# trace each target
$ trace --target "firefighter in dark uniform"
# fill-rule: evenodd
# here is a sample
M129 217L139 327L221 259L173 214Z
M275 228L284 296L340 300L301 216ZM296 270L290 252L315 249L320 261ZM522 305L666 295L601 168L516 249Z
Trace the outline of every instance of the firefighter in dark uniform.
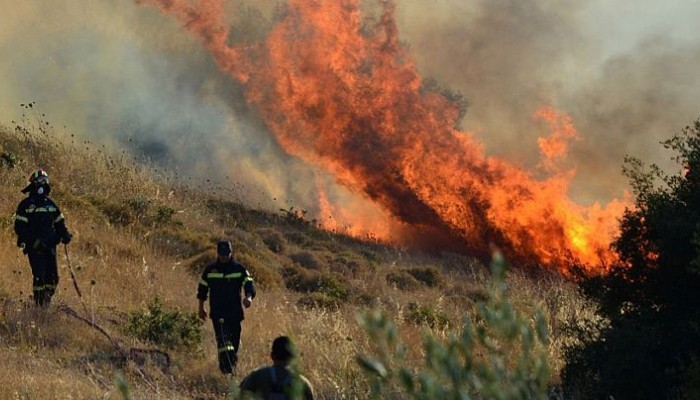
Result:
M14 229L17 236L17 244L28 257L33 276L33 296L36 306L48 306L55 291L59 280L57 267L56 248L59 243L68 244L71 240L71 236L66 227L64 217L58 207L48 196L51 189L48 176L44 170L38 169L29 176L29 184L21 191L29 196L21 201L18 206L15 215Z
M297 355L296 347L290 338L286 336L280 336L273 340L270 356L274 365L257 369L244 378L240 384L244 399L252 398L275 399L293 399L314 400L313 387L307 378L295 372L289 365Z
M244 266L233 260L231 243L227 241L220 241L217 245L217 261L207 266L203 272L199 282L197 297L199 301L199 317L204 320L207 316L203 303L209 298L210 311L209 315L213 323L218 351L219 369L226 374L234 373L241 334L241 323L244 318L243 307L249 308L256 293L251 276ZM243 291L243 299L241 295Z

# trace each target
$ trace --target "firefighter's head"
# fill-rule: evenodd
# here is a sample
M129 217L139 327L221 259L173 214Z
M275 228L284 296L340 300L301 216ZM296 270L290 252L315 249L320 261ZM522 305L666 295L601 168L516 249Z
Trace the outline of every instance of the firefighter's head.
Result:
M219 262L223 263L229 261L232 256L232 247L231 242L227 241L219 241L217 244L217 254Z
M35 169L30 175L28 179L28 185L21 191L24 193L36 194L37 195L48 196L51 189L48 174L42 169Z
M271 357L273 362L286 365L290 363L292 359L296 356L296 348L294 344L290 338L286 336L280 336L273 340L271 352Z

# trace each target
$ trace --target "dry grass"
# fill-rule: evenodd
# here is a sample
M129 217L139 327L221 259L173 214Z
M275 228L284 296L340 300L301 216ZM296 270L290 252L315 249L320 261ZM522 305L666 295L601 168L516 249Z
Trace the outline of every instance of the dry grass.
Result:
M414 317L417 309L445 318L455 330L487 294L488 273L479 262L457 254L423 255L320 231L307 223L278 213L255 210L180 184L178 178L160 175L100 146L77 141L69 135L57 132L32 109L27 108L27 115L10 128L0 128L0 153L14 156L14 167L0 162L0 279L0 356L4 361L0 369L1 398L17 399L62 398L120 398L114 383L115 373L123 373L136 399L225 398L231 384L238 384L241 373L230 382L218 373L212 327L206 322L201 350L171 352L172 366L167 370L151 363L137 366L133 360L124 360L104 336L81 321L60 312L56 305L65 304L101 326L125 347L150 347L127 336L122 329L127 313L143 309L157 295L168 309L195 312L195 292L200 269L212 256L211 249L218 238L232 239L237 253L260 278L259 293L244 322L239 367L244 373L269 362L269 346L273 338L284 333L295 338L301 351L301 370L310 378L320 399L365 398L369 387L355 360L357 355L369 351L370 343L355 321L357 313L378 306L399 322L401 339L410 346L409 363L420 365L422 336L427 331L442 337L448 332L442 323L431 328ZM60 289L50 310L40 311L30 306L31 274L25 257L16 249L11 217L28 173L37 166L45 167L52 179L54 199L59 203L75 236L69 248L71 263L82 291L87 314L72 286L62 246L59 255ZM511 273L508 281L513 302L523 311L544 310L550 320L552 380L556 382L562 363L562 345L571 340L561 328L566 320L594 317L592 309L568 282L553 276L530 277L522 273ZM315 307L307 296L329 296L285 289L283 272L291 268L337 286L346 296L334 297L335 307ZM387 275L411 279L411 284L401 287Z

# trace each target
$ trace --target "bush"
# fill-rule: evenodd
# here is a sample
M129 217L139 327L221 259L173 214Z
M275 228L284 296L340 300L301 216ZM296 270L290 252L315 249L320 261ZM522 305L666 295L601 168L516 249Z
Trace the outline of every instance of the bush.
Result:
M14 168L19 162L19 158L14 152L8 151L3 151L0 155L0 165L5 166L9 168Z
M700 229L700 119L691 127L686 127L682 134L662 143L665 147L678 153L673 159L679 163L678 174L669 177L653 164L648 171L640 160L627 157L624 171L635 194L635 207L626 210L620 221L620 233L613 245L620 258L619 264L606 276L586 277L581 282L584 292L598 303L600 316L608 323L597 327L594 321L586 326L575 326L579 331L579 341L566 350L567 364L562 373L563 385L567 396L579 398L678 398L696 384L688 378L698 369L695 358L700 351Z
M236 256L236 260L242 264L250 273L256 286L264 289L268 289L282 286L282 281L278 272L267 266L257 257L247 254L241 254Z
M334 298L322 293L311 293L300 298L297 302L298 305L306 309L311 310L315 310L319 309L329 311L337 311L340 307L340 303L338 299Z
M494 278L489 301L479 305L477 312L478 326L467 320L461 332L453 332L446 341L439 340L429 333L425 334L423 346L424 360L423 365L415 370L406 367L408 347L400 341L396 326L380 311L359 316L359 322L375 347L373 354L359 356L357 361L370 378L372 397L379 398L445 399L545 399L549 374L547 359L547 327L543 316L539 313L533 318L517 314L507 296L504 275L505 266L501 256L496 253L492 266Z
M304 234L300 232L292 232L285 235L286 239L291 242L299 246L304 247L309 247L314 245L314 241Z
M290 259L305 268L315 270L320 270L325 269L326 265L316 254L308 251L303 251L290 255Z
M386 275L386 279L388 283L392 285L401 290L407 291L411 291L415 290L420 287L420 283L414 276L410 274L405 271L392 271Z
M137 220L138 220L146 216L150 207L151 201L147 199L143 198L131 198L124 201L125 206L131 211Z
M164 225L172 221L172 217L176 214L174 209L168 206L159 206L156 211L156 214L154 218L156 224Z
M332 260L330 266L333 271L336 271L346 276L351 276L356 278L370 273L374 271L374 265L370 266L366 261L362 260L360 261L353 259L351 255L345 256L341 255Z
M424 268L411 268L406 271L416 279L429 287L440 287L444 286L444 280L441 273L437 268L433 267L426 267Z
M109 223L116 226L127 226L134 222L134 217L130 209L123 204L111 202L104 200L106 201L95 201L94 203L104 214L107 218Z
M417 303L411 301L408 305L408 312L405 319L417 325L428 325L430 328L443 330L449 328L450 322L448 318L443 314L431 308L425 306L421 306Z
M272 231L267 231L261 232L262 240L269 250L275 253L279 254L283 254L286 252L287 246L286 240L284 238L279 232L270 230Z
M217 260L217 255L215 249L208 249L201 253L193 256L188 259L183 261L182 265L189 271L194 274L198 277L203 272L207 265L211 264Z
M164 311L162 301L157 297L149 303L145 311L134 311L129 314L125 328L126 333L138 339L169 349L179 348L192 349L198 346L202 338L202 322L195 313L184 313L177 311Z
M348 290L335 276L325 273L321 273L314 271L309 271L293 266L288 266L283 269L283 278L287 288L298 292L309 293L315 292L324 294L332 298L342 301L348 300Z
M154 249L164 252L179 258L187 258L205 251L211 247L209 237L203 234L198 234L183 228L174 227L162 228L153 231L149 238Z

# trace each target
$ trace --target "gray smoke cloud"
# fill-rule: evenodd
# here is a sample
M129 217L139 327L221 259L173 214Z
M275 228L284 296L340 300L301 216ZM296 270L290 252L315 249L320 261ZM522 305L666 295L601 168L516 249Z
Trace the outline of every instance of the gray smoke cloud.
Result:
M676 133L700 116L698 69L700 65L700 33L694 28L700 13L700 3L677 0L661 2L651 0L589 1L533 0L446 0L438 1L404 0L400 8L403 37L407 39L423 75L434 77L444 85L461 91L469 100L470 108L462 124L463 129L472 131L484 142L487 153L502 155L520 165L534 167L538 159L537 137L543 134L542 128L533 123L532 114L539 106L550 105L570 114L582 140L572 145L571 166L577 166L577 175L572 183L571 194L577 200L587 204L619 197L628 185L620 171L625 154L672 169L669 157L658 143Z
M240 87L220 73L208 52L176 22L159 15L154 9L135 5L132 1L112 0L91 1L63 0L19 2L0 0L0 76L4 77L0 87L0 121L7 125L22 112L18 104L33 101L54 125L65 126L69 132L131 151L134 155L165 166L181 175L204 179L238 188L237 195L252 202L267 201L268 206L293 204L308 202L315 177L321 173L284 153L261 123L250 114Z
M700 6L681 0L668 0L661 7L652 0L588 1L532 0L398 0L398 17L401 38L406 41L421 73L465 94L471 106L461 126L484 141L487 153L502 156L519 165L535 167L538 155L536 140L547 129L531 119L535 109L546 104L570 113L583 139L574 145L571 164L579 167L572 189L574 198L585 203L619 197L627 183L620 173L623 156L629 154L662 164L666 158L657 143L698 117L700 80L693 78L700 65L700 37L687 27L700 16ZM365 203L334 183L332 177L284 153L245 102L240 85L220 73L208 52L172 18L164 17L151 7L136 6L131 0L56 0L19 2L0 0L0 123L7 123L21 112L17 104L34 100L53 123L80 135L125 148L186 175L213 178L247 188L242 196L277 207L279 202L314 209L320 184L332 200L350 204ZM260 37L270 25L277 1L228 1L235 36L242 40Z

